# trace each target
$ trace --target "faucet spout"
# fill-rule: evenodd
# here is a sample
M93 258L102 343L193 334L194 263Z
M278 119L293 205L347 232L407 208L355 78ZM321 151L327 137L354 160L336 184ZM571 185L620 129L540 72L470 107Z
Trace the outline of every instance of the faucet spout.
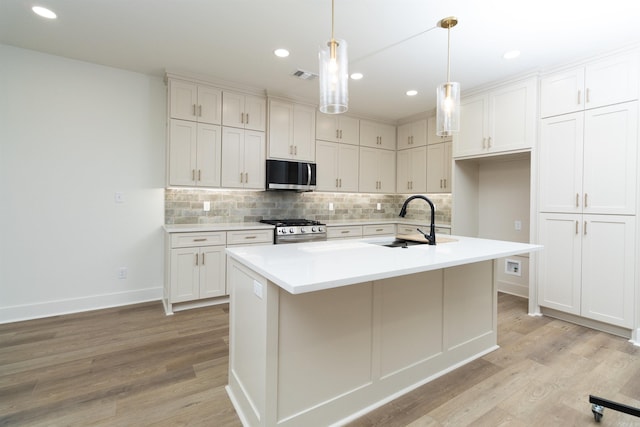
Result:
M406 199L401 209L399 216L401 217L405 217L408 203L415 199L421 199L425 201L429 204L431 210L430 223L430 229L428 235L419 229L417 229L420 233L424 235L429 245L436 245L435 226L435 207L431 200L424 196L420 195L413 195Z

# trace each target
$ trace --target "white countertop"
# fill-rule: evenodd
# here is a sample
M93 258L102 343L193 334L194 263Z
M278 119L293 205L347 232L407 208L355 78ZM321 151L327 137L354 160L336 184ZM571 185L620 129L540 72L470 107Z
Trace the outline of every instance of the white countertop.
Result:
M417 245L406 248L388 248L371 242L391 242L393 238L375 238L351 240L344 240L268 246L242 247L225 249L228 255L292 294L297 294L333 288L359 283L444 268L541 250L542 246L538 245L446 235L457 241L438 244L434 246L424 245Z
M352 220L348 219L342 220L331 220L321 221L329 227L346 226L371 225L390 224L415 225L424 226L428 227L430 223L428 219L423 220L411 219L405 219L400 217L396 219L381 219L377 220L373 219L366 219ZM436 223L434 227L445 228L451 228L451 224L442 224Z

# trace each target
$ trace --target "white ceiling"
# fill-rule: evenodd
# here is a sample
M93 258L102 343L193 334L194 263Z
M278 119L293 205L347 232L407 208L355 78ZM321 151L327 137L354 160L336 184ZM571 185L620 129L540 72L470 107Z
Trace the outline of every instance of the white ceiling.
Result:
M435 87L446 79L446 30L435 28L437 21L448 16L457 16L460 22L451 32L452 53L451 80L460 82L463 91L510 76L549 67L640 42L640 0L385 0L335 0L335 36L348 41L351 72L361 71L365 79L350 82L350 113L394 120L433 109L435 104ZM290 75L297 69L318 72L317 51L331 36L331 0L38 0L37 4L50 8L58 14L58 20L50 21L34 15L30 9L34 2L22 0L0 0L0 43L159 76L167 70L176 70L244 84L266 90L270 94L287 95L317 103L318 81L300 81ZM508 61L501 58L504 51L518 48L523 54L517 59ZM289 48L291 55L285 59L276 58L272 52L277 47ZM409 89L419 90L417 97L407 97L404 93ZM395 43L429 30L423 34L391 47Z

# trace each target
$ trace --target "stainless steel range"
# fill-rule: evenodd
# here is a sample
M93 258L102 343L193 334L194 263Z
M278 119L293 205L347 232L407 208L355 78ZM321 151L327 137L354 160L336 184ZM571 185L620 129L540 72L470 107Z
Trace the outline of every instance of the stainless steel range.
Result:
M275 226L274 241L275 244L298 243L316 241L322 241L327 239L326 225L318 221L301 219L275 219L271 220L262 220L259 222L270 224Z

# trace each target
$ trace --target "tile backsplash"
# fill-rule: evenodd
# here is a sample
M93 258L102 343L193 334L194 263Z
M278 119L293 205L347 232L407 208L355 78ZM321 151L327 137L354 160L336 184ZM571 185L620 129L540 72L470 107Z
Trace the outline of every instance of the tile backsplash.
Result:
M248 191L181 189L165 189L165 224L190 224L251 222L273 218L302 218L323 221L340 220L396 219L403 202L409 195L382 194L330 193L317 192L301 193L285 191ZM441 224L451 224L451 194L433 194L428 196L436 207L436 223ZM430 212L427 204L417 199L409 205L406 218L413 219L428 220ZM211 203L209 212L203 210L205 200ZM329 210L329 203L333 203L333 210ZM376 209L379 202L382 209Z

